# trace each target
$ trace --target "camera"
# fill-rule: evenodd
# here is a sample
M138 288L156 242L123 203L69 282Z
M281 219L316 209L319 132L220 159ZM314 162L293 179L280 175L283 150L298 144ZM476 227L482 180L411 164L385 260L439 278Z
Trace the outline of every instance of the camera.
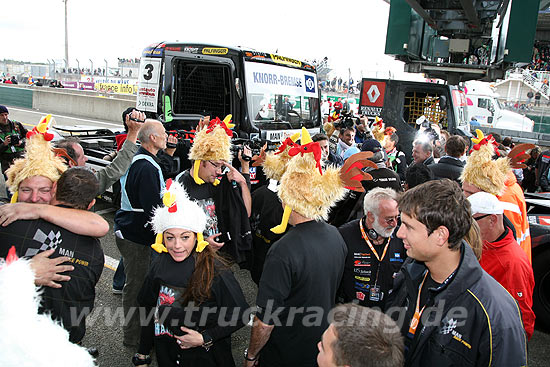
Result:
M19 135L14 134L9 136L10 138L10 145L14 145L14 146L18 145L21 139L20 139Z
M165 132L170 136L173 136L177 138L178 142L177 143L173 143L167 142L167 148L177 148L177 147L190 149L191 144L193 137L194 139L195 132L191 131L183 130L179 129L181 130L169 130Z
M360 123L359 119L355 117L353 117L353 115L351 111L349 111L342 114L340 118L340 122L334 124L335 128L353 128L355 125Z
M266 144L268 145L266 150L275 150L279 144L265 140L257 138L247 139L240 138L236 138L231 141L231 151L234 155L236 157L239 151L243 150L243 146L247 146L251 151L251 156L243 155L243 159L246 161L250 161L253 156L260 155L262 147Z

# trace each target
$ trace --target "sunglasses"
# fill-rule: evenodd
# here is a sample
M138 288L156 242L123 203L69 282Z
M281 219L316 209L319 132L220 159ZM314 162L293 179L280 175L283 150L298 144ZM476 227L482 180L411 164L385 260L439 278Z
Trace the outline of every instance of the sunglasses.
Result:
M474 217L473 219L477 221L481 220L482 219L491 215L492 214L487 214L483 215L479 217Z

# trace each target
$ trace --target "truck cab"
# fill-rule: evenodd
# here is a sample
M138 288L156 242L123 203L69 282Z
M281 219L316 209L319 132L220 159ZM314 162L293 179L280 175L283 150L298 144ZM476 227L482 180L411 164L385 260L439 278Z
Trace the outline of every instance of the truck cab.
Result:
M438 124L440 128L448 131L452 134L471 136L466 106L466 99L463 90L456 86L443 84L385 79L362 79L359 107L359 113L368 117L380 116L387 126L396 127L401 149L406 155L409 162L412 158L412 144L419 134L420 126L416 123L423 116L433 124Z
M485 127L489 127L519 131L532 132L534 125L534 121L520 114L505 109L501 102L498 99L499 95L493 92L490 88L481 82L466 82L466 96L468 115L471 119L470 124Z

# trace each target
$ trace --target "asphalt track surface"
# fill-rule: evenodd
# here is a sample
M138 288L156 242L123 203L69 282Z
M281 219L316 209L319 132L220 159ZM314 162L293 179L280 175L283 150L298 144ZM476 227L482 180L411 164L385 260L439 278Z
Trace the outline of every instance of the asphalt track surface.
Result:
M112 317L118 309L122 310L122 296L112 294L112 279L120 254L115 244L114 235L112 229L101 241L106 258L105 267L96 288L96 298L94 312L87 318L87 332L82 344L88 347L93 346L98 348L100 353L97 361L99 366L113 367L132 366L131 359L136 350L122 346L122 326L120 318ZM535 332L528 346L529 365L536 367L548 367L550 359L550 331L541 329L540 325L536 325ZM248 346L250 328L246 326L232 335L233 355L237 366L242 366L244 349ZM54 115L58 125L76 125L83 124L101 127L122 127L121 123L96 120L84 120L76 116ZM26 127L30 130L46 112L9 107L11 118L25 123ZM252 281L248 272L235 267L234 272L237 279L240 283L249 304L254 305L257 288ZM114 210L109 204L100 201L93 209L99 213L113 226ZM152 367L157 365L154 357Z

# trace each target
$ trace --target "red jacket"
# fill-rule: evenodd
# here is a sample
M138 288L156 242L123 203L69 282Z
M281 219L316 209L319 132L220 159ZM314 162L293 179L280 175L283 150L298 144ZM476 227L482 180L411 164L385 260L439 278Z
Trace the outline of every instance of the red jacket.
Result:
M522 188L517 183L515 175L511 172L510 173L505 184L506 186L503 194L499 198L500 201L512 203L517 205L521 213L517 213L505 210L504 213L509 220L511 221L515 228L516 234L516 240L527 255L529 261L531 264L531 241L529 224L526 211L526 204Z
M528 339L530 339L534 331L535 315L532 309L533 302L532 298L534 285L534 277L532 267L525 253L514 239L511 231L508 228L504 237L494 242L490 243L484 241L484 246L480 263L481 267L504 287L513 297L518 303L521 311L523 323Z

